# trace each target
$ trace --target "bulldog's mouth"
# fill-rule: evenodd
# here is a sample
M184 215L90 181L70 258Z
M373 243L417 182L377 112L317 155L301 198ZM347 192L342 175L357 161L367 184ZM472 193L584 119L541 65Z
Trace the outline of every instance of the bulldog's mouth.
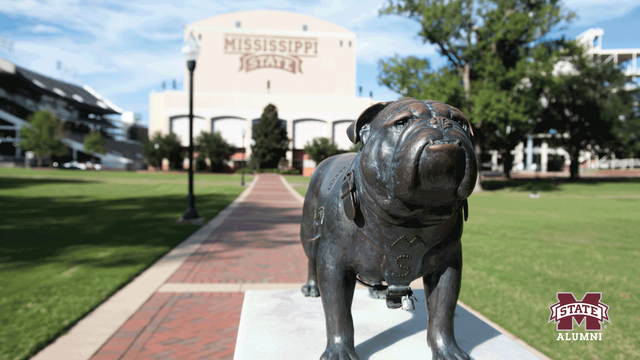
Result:
M439 139L433 140L435 139L429 139L429 140L425 145L423 151L428 149L433 150L439 150L443 149L447 147L446 145L457 145L457 146L462 148L462 142L460 139L450 140Z

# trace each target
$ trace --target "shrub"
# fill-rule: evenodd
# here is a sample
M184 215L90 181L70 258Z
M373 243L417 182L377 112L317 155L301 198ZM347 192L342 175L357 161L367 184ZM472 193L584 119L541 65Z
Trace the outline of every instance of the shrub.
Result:
M307 143L304 150L311 158L317 165L325 159L329 157L340 153L336 145L330 141L330 139L322 137L313 139L311 143Z
M228 160L235 151L233 147L223 139L220 133L207 133L203 132L195 139L195 148L199 153L198 160L204 161L205 157L209 159L211 165L210 170L213 172L221 172L225 166L224 162Z

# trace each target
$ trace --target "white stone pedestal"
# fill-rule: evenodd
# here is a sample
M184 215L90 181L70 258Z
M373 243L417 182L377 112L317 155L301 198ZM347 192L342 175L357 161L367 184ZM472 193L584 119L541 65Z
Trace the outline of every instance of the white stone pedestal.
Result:
M320 298L305 298L299 290L255 290L246 292L242 311L235 352L234 360L318 360L326 345L325 320ZM427 317L423 291L416 289L415 296L419 299L415 303L416 311L392 310L387 308L384 300L369 298L368 290L358 289L355 293L352 309L354 321L356 350L361 360L392 359L431 359L431 351L426 342ZM455 316L455 333L458 344L476 360L487 359L531 360L540 359L458 305Z

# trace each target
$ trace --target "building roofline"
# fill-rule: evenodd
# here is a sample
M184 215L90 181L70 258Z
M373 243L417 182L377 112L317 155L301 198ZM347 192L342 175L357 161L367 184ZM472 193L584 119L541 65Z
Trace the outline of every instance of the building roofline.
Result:
M253 10L243 10L223 13L208 17L199 20L185 25L185 29L194 29L198 28L203 29L230 30L255 30L257 29L245 28L227 28L209 27L201 25L205 22L218 18L223 18L233 16L239 17L245 15L259 13L263 13L267 16L267 13L278 14L285 16L289 16L296 17L302 20L307 19L314 22L324 23L330 28L335 29L339 31L325 31L315 32L316 35L321 34L327 37L326 33L332 34L330 36L335 36L338 34L355 37L355 33L349 30L344 27L318 17L289 11L268 9L255 9ZM315 33L312 31L300 31L301 34L308 36ZM288 35L296 32L281 30ZM263 30L266 32L273 33L272 30Z
M82 86L55 79L26 68L16 65L4 59L0 58L0 73L4 72L20 78L24 81L31 85L31 87L37 90L56 97L62 98L80 105L80 107L89 108L100 113L109 114L118 114L123 111L114 104L105 99L91 88L91 91L87 90L88 86Z
M3 73L15 74L15 65L8 61L0 57L0 73L5 72Z

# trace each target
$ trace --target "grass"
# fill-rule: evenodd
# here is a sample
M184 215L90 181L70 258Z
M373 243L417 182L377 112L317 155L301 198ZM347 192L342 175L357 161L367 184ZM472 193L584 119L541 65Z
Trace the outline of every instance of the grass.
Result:
M55 170L0 169L0 360L26 359L45 346L176 245L196 230L198 226L178 225L176 221L186 208L187 176L180 174L142 174L123 172L90 172ZM208 221L240 194L239 176L195 174L196 208Z
M297 175L285 175L286 180L291 184L293 188L303 196L305 196L307 191L307 190L311 177L305 177Z
M484 188L489 190L469 198L470 215L463 234L463 281L460 299L515 335L554 359L640 359L640 241L640 181L633 179L622 181L600 180L574 183L543 181L484 182ZM573 292L578 300L587 292L602 292L602 302L609 306L610 323L605 323L601 341L557 341L558 333L553 323L548 323L550 306L556 302L556 292ZM528 196L534 188L542 196L538 199L532 199ZM573 325L576 332L584 332L584 324L579 327Z

